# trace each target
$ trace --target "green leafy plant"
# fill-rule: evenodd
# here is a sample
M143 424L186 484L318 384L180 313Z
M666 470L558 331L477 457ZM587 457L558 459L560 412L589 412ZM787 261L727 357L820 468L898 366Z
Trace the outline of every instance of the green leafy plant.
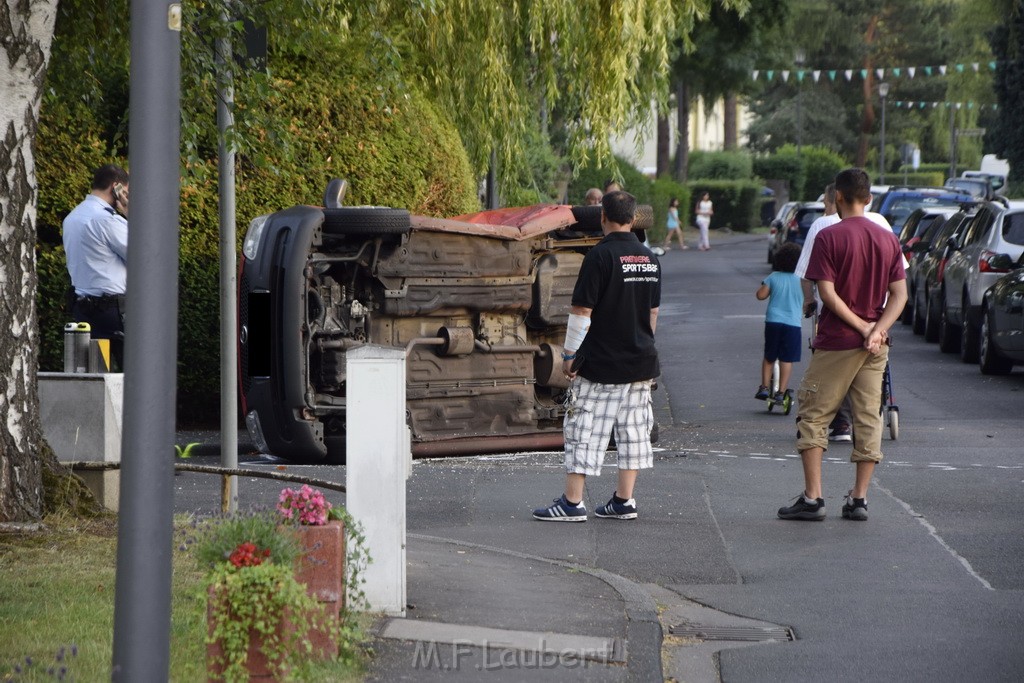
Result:
M294 534L281 532L277 515L269 510L208 520L200 528L196 552L200 563L209 568L204 585L208 593L211 626L207 639L208 645L219 644L220 653L213 663L222 669L221 675L225 681L248 681L247 662L253 637L261 641L260 650L266 658L268 667L278 679L305 666L304 659L313 649L307 635L314 629L327 627L326 615L318 602L295 577L295 565L300 553L298 539Z
M175 450L177 457L184 459L192 458L192 452L195 447L199 446L199 442L194 442L188 444L183 448L175 443Z

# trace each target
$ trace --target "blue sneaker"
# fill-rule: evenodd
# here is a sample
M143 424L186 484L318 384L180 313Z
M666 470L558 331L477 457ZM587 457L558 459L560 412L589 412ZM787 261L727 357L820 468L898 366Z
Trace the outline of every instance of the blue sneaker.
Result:
M575 506L568 504L564 494L553 501L555 505L545 508L538 508L533 511L533 518L543 521L564 522L584 522L588 519L585 504L581 501L579 505Z
M768 399L770 395L770 391L768 387L761 385L755 395L755 399L760 400L764 400Z
M613 497L609 502L595 509L595 516L602 518L606 518L626 520L637 519L637 509L635 499L632 498L621 504L616 503Z

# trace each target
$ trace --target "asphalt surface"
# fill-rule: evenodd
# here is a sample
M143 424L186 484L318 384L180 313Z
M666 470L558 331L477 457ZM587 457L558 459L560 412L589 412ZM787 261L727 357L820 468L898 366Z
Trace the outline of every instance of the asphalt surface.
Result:
M545 524L532 520L530 511L559 495L564 478L559 454L514 454L416 462L408 491L408 623L428 636L441 625L504 629L509 633L607 639L624 647L625 662L529 657L529 650L488 650L486 638L439 645L432 660L422 640L377 638L370 680L565 680L796 681L800 680L905 681L1022 680L1024 620L1024 536L1019 518L1024 491L1024 372L990 379L898 326L891 356L895 395L901 414L899 441L883 441L884 459L868 496L870 520L862 523L840 519L839 508L854 475L847 444L833 444L824 464L827 519L819 523L784 522L774 514L803 488L793 417L770 413L752 397L758 383L764 307L753 295L766 273L766 237L712 235L712 252L672 251L661 258L666 276L657 337L664 372L655 399L662 434L655 470L641 475L636 494L641 518L632 523L593 519L584 524ZM216 477L182 474L175 478L177 511L212 512L218 505ZM344 481L344 468L295 466L255 454L242 436L243 465ZM794 638L753 644L712 634L712 626L778 626ZM247 478L240 481L241 504L272 504L282 484ZM614 487L614 454L609 455L604 476L587 481L587 508L606 502ZM179 442L202 441L197 462L216 463L215 436L179 434ZM684 627L695 627L702 637L677 637ZM794 371L794 385L807 365L807 354Z

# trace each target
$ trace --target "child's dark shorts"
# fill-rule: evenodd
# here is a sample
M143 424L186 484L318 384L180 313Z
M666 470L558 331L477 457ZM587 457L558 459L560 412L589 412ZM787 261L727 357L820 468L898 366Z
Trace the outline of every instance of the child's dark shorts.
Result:
M764 351L764 358L771 362L778 361L791 363L800 361L801 355L801 328L780 323L765 322L765 337Z

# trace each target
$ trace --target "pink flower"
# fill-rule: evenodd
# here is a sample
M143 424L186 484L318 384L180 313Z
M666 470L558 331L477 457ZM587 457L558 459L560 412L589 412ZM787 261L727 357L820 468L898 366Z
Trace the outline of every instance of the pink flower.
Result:
M331 503L327 502L320 491L304 484L298 491L288 488L283 489L280 494L277 508L285 519L292 520L296 518L300 524L313 525L324 525L328 519L328 512L332 507Z

